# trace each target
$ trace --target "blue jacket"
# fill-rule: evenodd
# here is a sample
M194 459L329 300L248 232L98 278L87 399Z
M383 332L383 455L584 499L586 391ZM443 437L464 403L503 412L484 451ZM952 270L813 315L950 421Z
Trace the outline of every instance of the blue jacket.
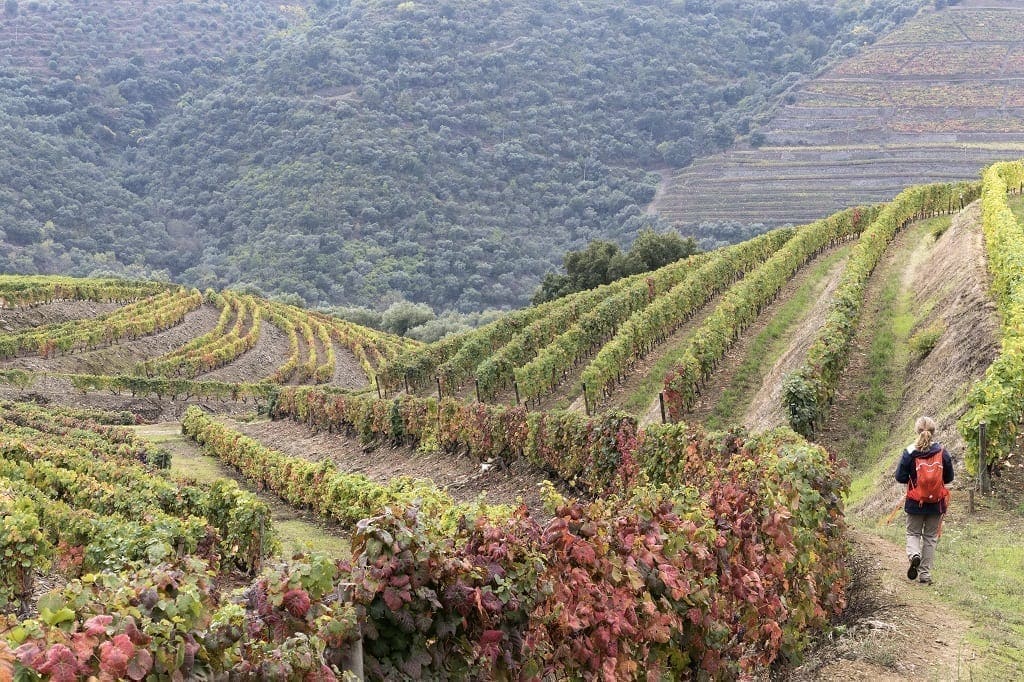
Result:
M916 467L913 463L915 459L930 456L942 449L941 443L933 443L927 451L923 452L916 451L915 446L911 445L904 450L895 474L896 481L902 484L907 484L913 481L916 485ZM921 504L916 501L907 498L905 502L905 510L907 514L922 515L933 515L945 513L946 502L929 503ZM954 476L953 463L948 452L943 451L943 482L947 484L952 483Z

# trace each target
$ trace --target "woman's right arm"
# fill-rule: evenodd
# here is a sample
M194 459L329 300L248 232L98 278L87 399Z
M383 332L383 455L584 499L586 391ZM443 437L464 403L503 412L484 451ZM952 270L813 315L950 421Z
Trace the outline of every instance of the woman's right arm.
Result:
M911 469L911 463L908 453L905 449L902 453L900 461L895 474L895 478L898 483L906 484L910 481Z

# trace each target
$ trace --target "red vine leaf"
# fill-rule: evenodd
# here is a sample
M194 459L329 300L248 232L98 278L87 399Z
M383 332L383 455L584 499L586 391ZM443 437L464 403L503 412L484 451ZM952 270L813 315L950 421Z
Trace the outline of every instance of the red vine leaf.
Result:
M45 663L37 668L38 672L49 675L51 682L77 682L79 665L75 654L64 644L55 644L47 651Z
M119 634L110 641L100 645L100 671L115 678L122 678L127 675L128 663L135 652L135 648L128 636L124 634Z
M136 681L144 679L153 666L153 658L151 653L146 649L138 649L133 657L129 660L127 668L127 675L129 679Z
M14 651L4 642L0 642L0 682L13 682L14 678L14 668L13 664L16 659Z
M112 615L103 614L94 616L85 621L85 634L92 636L102 635L106 633L106 628L112 623L113 619Z

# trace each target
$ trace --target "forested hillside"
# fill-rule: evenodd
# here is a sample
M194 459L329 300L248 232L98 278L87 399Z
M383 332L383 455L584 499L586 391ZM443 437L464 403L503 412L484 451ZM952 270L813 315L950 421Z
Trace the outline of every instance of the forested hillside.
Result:
M0 47L1 240L0 269L25 272L160 272L197 286L252 285L269 292L297 294L308 302L375 304L405 297L441 308L469 310L523 303L564 252L599 237L625 244L649 219L644 214L662 172L729 145L798 78L841 54L848 54L916 11L922 2L678 2L664 5L600 2L569 4L530 0L509 3L321 2L307 7L257 2L125 3L7 2Z

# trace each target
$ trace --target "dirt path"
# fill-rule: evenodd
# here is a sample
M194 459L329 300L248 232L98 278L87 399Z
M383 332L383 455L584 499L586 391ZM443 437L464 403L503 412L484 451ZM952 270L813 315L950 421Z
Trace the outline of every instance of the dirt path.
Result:
M220 368L199 376L199 380L212 380L228 382L254 382L272 375L276 368L285 362L290 349L288 336L269 321L262 320L257 341L251 349L240 356L234 361Z
M853 531L851 535L854 548L854 583L849 596L849 605L838 634L809 653L805 663L788 677L793 682L817 681L838 682L857 681L950 680L963 679L968 664L977 657L965 640L972 625L940 601L931 587L909 581L905 574L907 563L905 549L866 531Z
M514 463L506 469L494 467L484 471L479 461L467 456L457 456L444 453L421 453L411 448L383 445L367 450L357 440L337 434L315 433L298 423L286 420L245 423L231 423L231 427L275 449L290 455L317 461L327 459L332 461L343 471L362 474L375 481L384 482L398 476L431 479L458 501L472 501L485 492L487 502L514 504L521 498L539 520L545 518L538 486L546 477L542 472L523 463Z
M221 479L230 479L235 481L243 488L255 494L270 507L272 521L282 543L282 548L285 553L306 547L325 552L339 558L348 558L350 554L347 536L341 529L327 522L323 518L288 505L271 493L257 491L233 468L206 454L193 442L182 435L180 422L166 422L134 427L140 435L171 452L172 456L171 472L180 476L193 478L202 483L211 483Z
M714 373L712 381L699 396L693 407L684 415L682 422L704 422L721 400L725 392L731 385L741 365L747 357L754 340L772 321L781 307L785 305L813 274L815 264L835 252L834 248L802 266L783 286L775 300L762 310L755 322L745 329L738 340L730 348ZM829 273L837 279L841 269Z
M827 423L817 440L854 463L855 486L869 491L848 508L848 519L860 529L853 533L855 560L864 577L852 592L846 633L809 655L809 663L795 673L793 680L862 680L971 679L979 657L966 639L976 624L969 622L972 596L950 600L950 587L945 585L946 602L933 589L910 583L905 579L906 558L903 546L878 536L899 536L899 529L888 526L892 509L898 509L905 489L892 479L893 460L912 431L914 417L931 414L939 421L939 436L957 464L957 478L952 485L955 502L946 523L951 542L958 533L965 538L977 537L976 518L965 513L967 477L962 467L962 445L954 424L964 409L966 389L982 375L995 354L998 319L989 296L978 204L956 215L937 241L922 224L912 226L898 236L871 277L865 296L865 308L857 330L853 352ZM889 333L896 348L889 350L884 390L898 397L872 416L874 423L865 425L865 396L870 396L871 375L881 368L872 366L873 339ZM937 324L942 333L933 349L923 357L916 356L906 340L917 331ZM956 580L967 576L939 572L939 580ZM901 524L903 515L897 512L892 523ZM965 604L961 614L956 604ZM849 450L857 442L857 453Z
M671 185L673 170L667 167L654 170L659 176L659 182L654 196L644 211L646 215L657 215L664 199L666 193Z
M49 358L26 356L3 362L2 367L63 373L115 374L129 372L136 363L163 355L212 330L219 319L220 311L212 305L204 304L196 310L188 312L181 323L161 332L94 350Z
M50 303L23 309L0 309L0 334L15 333L43 325L64 323L73 320L97 317L111 312L122 306L118 303L105 303L86 301L69 300Z
M782 403L782 385L786 376L797 369L804 361L809 348L816 338L831 305L833 296L839 284L847 262L846 257L834 265L824 280L815 286L816 303L796 325L796 329L790 332L789 345L764 376L761 386L751 400L741 421L754 432L763 431L786 423L787 419Z

